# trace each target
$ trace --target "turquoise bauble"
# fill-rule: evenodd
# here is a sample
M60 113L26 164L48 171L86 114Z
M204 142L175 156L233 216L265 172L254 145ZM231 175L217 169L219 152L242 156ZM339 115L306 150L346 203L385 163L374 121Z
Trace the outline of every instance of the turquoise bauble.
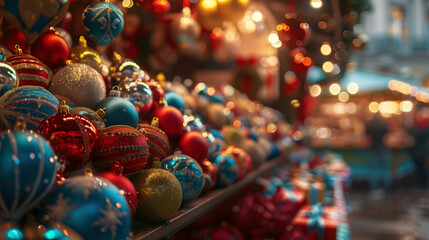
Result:
M204 178L203 171L201 167L196 160L189 156L185 155L171 155L162 160L161 164L161 168L170 171L178 179L181 185L182 189L182 206L190 203L198 197L203 189L204 185Z
M132 127L137 128L139 116L137 111L134 105L129 100L119 97L120 92L116 90L112 90L109 97L106 98L100 102L95 106L94 110L98 113L105 123L106 127L117 125L127 125Z
M2 129L11 129L13 128L18 117L23 117L29 130L36 130L41 122L45 119L57 113L59 103L55 96L45 89L37 86L23 86L7 91L0 99L0 124Z
M211 160L218 168L218 185L221 187L226 187L232 185L237 178L238 172L238 168L233 158L232 159L229 155L223 154L218 154Z
M122 11L118 7L111 3L105 2L97 2L89 5L84 11L82 17L82 22L86 33L93 41L102 46L106 45L118 36L121 32L123 28L124 24L124 19Z
M0 216L1 220L12 221L18 220L45 197L54 185L58 166L54 152L48 142L40 135L32 131L20 130L16 130L12 131L8 130L0 134Z
M84 239L96 239L125 240L129 235L131 224L131 215L127 201L117 188L110 182L100 177L84 176L76 176L68 179L55 189L48 197L41 208L39 215L40 220L46 224L54 226L59 223L72 228L75 231Z
M182 96L174 92L168 92L166 93L165 93L164 97L166 101L168 106L172 106L176 108L183 114L184 114L185 108L185 102Z

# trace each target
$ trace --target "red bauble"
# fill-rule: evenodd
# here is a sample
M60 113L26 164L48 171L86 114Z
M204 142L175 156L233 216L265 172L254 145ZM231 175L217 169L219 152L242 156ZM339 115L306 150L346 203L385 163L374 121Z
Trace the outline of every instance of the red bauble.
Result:
M152 80L146 83L150 88L152 92L153 101L151 109L152 111L158 108L161 98L163 98L165 93L164 90L158 81Z
M222 226L214 230L211 237L212 240L243 240L245 239L243 235L236 227L232 226Z
M210 184L204 189L208 190L212 189L216 186L217 180L217 166L213 163L210 161L206 159L204 159L200 164L200 165L203 170L204 174L208 175L210 178Z
M157 117L159 120L159 126L167 135L169 139L172 139L181 135L183 131L183 116L181 112L176 108L171 106L162 106L164 107L157 108L154 113L154 117Z
M152 3L152 10L155 14L160 15L164 13L169 11L170 9L170 3L166 0L153 0Z
M242 149L232 145L227 147L223 150L223 154L227 154L233 158L235 162L238 167L238 171L237 180L241 179L249 173L253 168L252 160L249 154L248 154Z
M285 16L285 22L278 25L277 28L279 38L283 45L290 49L304 46L308 41L310 37L310 31L308 23L303 22L299 19L295 13L287 13Z
M180 140L179 144L179 148L182 152L184 154L190 156L200 163L205 159L208 157L209 144L205 137L199 132L195 131L190 131L183 134L183 135Z
M68 45L65 39L55 33L56 32L52 30L44 33L40 36L32 46L32 55L38 58L52 69L56 69L60 67L65 65L66 59L70 58L70 50Z
M129 205L132 216L134 216L137 209L138 203L137 191L132 183L129 179L125 177L121 174L122 168L123 167L118 164L120 166L114 166L114 168L112 172L104 172L97 175L109 181L119 189L121 194L125 197Z
M11 28L4 32L4 34L1 43L5 46L11 51L13 52L15 50L15 46L18 45L22 50L22 52L26 54L30 52L30 46L25 36L22 32L15 28Z
M147 142L149 146L149 152L150 154L148 163L149 167L151 166L153 161L160 161L170 154L170 146L168 138L165 132L156 126L156 124L155 123L150 125L146 124L139 124L137 128L139 130L146 136Z
M52 77L52 73L50 69L43 63L37 58L31 55L27 54L17 53L7 58L7 62L9 62L16 71L19 79L19 86L27 85L31 85L40 86L44 88L47 88L50 82Z
M72 171L80 169L83 166L89 161L91 151L95 144L95 142L98 136L98 132L96 128L88 118L80 115L72 115L68 113L68 107L65 105L60 105L59 112L49 118L44 120L40 125L37 131L48 140L49 140L52 147L55 152L65 164L65 171Z
M99 137L91 154L91 158L95 169L100 172L110 171L115 162L119 162L124 168L123 174L127 177L131 177L135 175L140 171L144 169L149 158L149 147L146 141L146 138L143 133L132 127L123 125L115 125L99 131Z

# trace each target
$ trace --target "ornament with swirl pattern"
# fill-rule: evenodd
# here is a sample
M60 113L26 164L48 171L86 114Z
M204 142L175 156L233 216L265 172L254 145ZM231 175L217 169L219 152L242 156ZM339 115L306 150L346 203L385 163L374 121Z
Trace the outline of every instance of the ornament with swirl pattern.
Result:
M171 172L179 181L181 185L182 189L183 198L182 199L182 206L190 203L198 197L202 191L204 186L204 178L203 171L201 167L196 160L189 156L179 154L181 155L172 155L165 158L161 163L161 169L167 170Z
M83 12L82 19L83 25L87 35L95 42L100 45L103 46L108 44L120 34L123 28L124 24L124 19L122 11L118 7L111 3L107 2L99 2L90 4Z

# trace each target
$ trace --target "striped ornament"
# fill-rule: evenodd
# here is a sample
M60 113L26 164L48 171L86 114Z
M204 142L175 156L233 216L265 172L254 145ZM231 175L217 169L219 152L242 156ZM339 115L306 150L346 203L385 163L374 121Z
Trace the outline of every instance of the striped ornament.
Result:
M6 59L17 72L19 80L19 86L28 85L40 86L46 89L50 83L52 77L52 73L50 69L36 57L26 54L16 54Z
M17 221L35 205L39 203L49 192L52 188L55 182L56 176L56 172L59 167L53 150L47 141L40 135L32 131L18 130L12 131L8 130L0 134L0 216L3 221Z
M44 88L35 86L21 86L5 93L0 99L0 129L11 129L13 128L18 117L23 117L26 123L28 130L36 130L41 122L45 119L57 113L59 104L54 95Z
M98 171L101 172L111 171L114 164L117 161L121 163L123 167L123 175L129 178L132 177L145 168L149 158L149 147L146 141L145 135L138 130L129 126L123 125L115 125L99 131L99 136L91 153L91 157L94 168Z
M146 124L139 124L137 129L138 129L145 135L147 139L147 143L149 147L149 152L150 154L148 164L149 168L151 166L154 160L160 161L166 157L170 154L170 146L168 138L165 132L159 128L155 126L153 126Z

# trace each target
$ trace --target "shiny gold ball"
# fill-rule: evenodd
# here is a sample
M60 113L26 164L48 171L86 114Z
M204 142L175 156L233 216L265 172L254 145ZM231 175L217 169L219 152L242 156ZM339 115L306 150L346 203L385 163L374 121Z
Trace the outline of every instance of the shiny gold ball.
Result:
M82 35L79 40L79 45L74 46L70 51L70 55L71 59L74 63L83 63L88 65L95 69L99 73L103 76L107 76L108 72L108 67L104 64L103 63L100 56L98 52L93 49L89 47L87 47L85 38Z
M182 200L182 191L180 183L173 174L166 170L153 168L145 170L139 173L137 177L133 179L133 183L136 188L138 195L138 206L136 215L146 221L151 222L160 222L170 218L179 210Z

